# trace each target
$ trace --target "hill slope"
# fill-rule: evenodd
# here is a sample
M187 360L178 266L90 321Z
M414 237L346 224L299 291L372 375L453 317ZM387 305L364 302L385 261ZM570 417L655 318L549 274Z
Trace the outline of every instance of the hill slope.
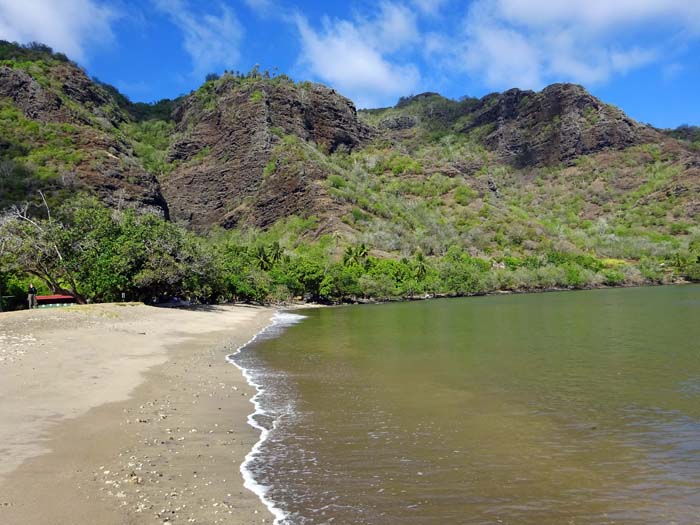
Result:
M337 259L346 247L364 243L375 256L397 260L418 253L439 258L459 250L491 265L513 269L551 263L550 257L591 257L594 261L587 284L604 283L601 268L617 273L611 284L673 279L700 255L700 154L693 127L663 132L631 120L619 109L603 103L575 84L555 84L539 92L514 90L455 101L431 92L401 99L395 107L357 112L351 102L328 87L255 72L245 75L224 74L185 96L153 105L133 104L111 87L91 80L66 58L42 48L25 48L0 43L0 150L4 174L0 184L0 208L36 198L38 188L58 201L78 191L93 193L110 207L152 211L202 233L217 227L240 230L269 230L295 250L298 235L308 243L329 233L334 240L324 245ZM284 236L294 217L310 220L295 223L293 236ZM518 288L518 283L500 283L497 287Z
M0 153L6 162L6 170L25 166L41 181L41 185L86 189L95 193L111 206L135 206L167 216L168 210L157 179L146 171L139 160L134 157L132 146L119 129L128 120L106 91L89 79L81 70L61 56L44 52L27 56L21 48L0 42ZM22 181L14 181L20 188L3 188L0 205L8 205L13 199L22 200L29 196L21 193ZM7 186L14 182L5 179L2 185ZM36 186L25 181L29 189Z
M371 135L371 130L358 119L352 103L324 86L309 84L296 84L284 78L269 80L257 77L239 78L227 75L220 79L209 82L199 90L181 101L174 114L176 140L171 143L166 159L175 165L171 173L162 180L165 195L175 218L184 220L200 229L216 224L230 227L240 224L251 224L266 227L283 217L298 214L324 214L328 205L322 183L327 173L295 150L295 142L313 144L319 151L331 153L340 149L350 150L367 143Z

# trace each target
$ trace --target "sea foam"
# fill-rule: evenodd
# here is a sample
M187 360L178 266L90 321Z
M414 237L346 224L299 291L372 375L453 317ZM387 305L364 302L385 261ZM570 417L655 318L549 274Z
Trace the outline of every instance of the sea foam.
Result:
M261 405L260 398L265 392L263 386L255 381L252 371L238 364L235 359L244 349L257 340L271 338L277 336L286 328L302 321L307 316L286 312L276 312L268 325L255 335L247 342L238 348L231 354L226 357L228 361L240 369L248 384L256 389L256 393L250 400L256 410L247 417L248 424L260 432L260 437L251 450L245 457L240 467L240 471L244 479L244 486L256 494L263 503L274 516L274 525L282 525L288 517L287 513L275 505L267 496L270 487L261 484L256 481L250 467L254 459L258 455L263 444L268 438L271 431L275 429L278 419L273 420L272 429L268 429L257 422L255 417L259 415L270 415Z

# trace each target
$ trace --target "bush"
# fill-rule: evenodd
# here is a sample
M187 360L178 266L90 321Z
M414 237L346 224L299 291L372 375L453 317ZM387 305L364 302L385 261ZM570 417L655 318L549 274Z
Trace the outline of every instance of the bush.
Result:
M621 285L625 283L625 275L622 271L615 269L605 269L602 273L604 279L604 283L609 286L617 286Z
M277 159L273 158L268 161L263 171L263 177L266 178L274 174L277 169Z
M662 268L657 261L645 257L640 262L638 267L643 278L647 281L654 283L662 283L664 280L664 273Z
M694 282L700 282L700 262L696 262L686 266L684 273L683 271L683 276L687 279Z
M332 174L328 176L328 180L332 188L340 189L341 188L345 187L347 183L346 182L343 178L337 175L333 174Z
M455 191L454 196L455 202L461 205L466 206L473 200L476 194L472 189L465 185L458 187Z

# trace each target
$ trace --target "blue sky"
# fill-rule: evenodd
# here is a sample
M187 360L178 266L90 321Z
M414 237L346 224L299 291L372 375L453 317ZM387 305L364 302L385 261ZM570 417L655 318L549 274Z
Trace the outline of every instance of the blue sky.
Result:
M435 90L449 97L478 96L510 88L539 89L553 82L579 82L597 96L624 109L631 117L661 127L700 123L700 0L587 0L582 2L553 0L397 0L330 2L275 0L0 0L0 38L15 41L41 41L67 54L87 69L88 73L114 85L135 101L153 101L186 93L200 85L206 73L227 70L249 71L256 63L264 70L276 68L298 80L314 80L330 85L362 107L392 106L400 96Z

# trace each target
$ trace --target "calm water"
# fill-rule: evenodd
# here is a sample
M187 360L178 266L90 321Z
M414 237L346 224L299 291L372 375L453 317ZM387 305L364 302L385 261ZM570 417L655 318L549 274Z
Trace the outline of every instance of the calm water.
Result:
M686 286L473 298L305 311L306 320L287 329L280 337L265 339L244 350L238 360L266 390L260 401L269 414L256 416L259 423L273 429L249 468L257 481L270 487L267 496L287 514L286 524L509 524L700 523L700 286Z

